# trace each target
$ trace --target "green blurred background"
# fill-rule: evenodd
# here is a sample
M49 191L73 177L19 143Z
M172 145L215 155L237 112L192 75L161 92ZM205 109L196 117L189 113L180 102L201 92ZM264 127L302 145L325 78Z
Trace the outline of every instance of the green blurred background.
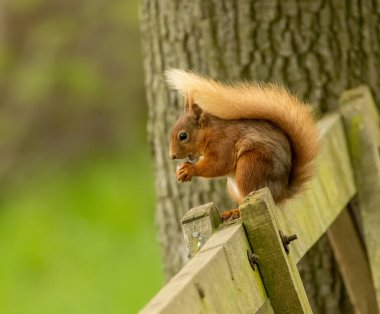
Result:
M146 135L146 112L140 46L137 0L115 0L111 1L89 0L74 1L60 0L2 0L0 4L0 313L135 313L156 293L163 282L154 226L154 204L153 181Z

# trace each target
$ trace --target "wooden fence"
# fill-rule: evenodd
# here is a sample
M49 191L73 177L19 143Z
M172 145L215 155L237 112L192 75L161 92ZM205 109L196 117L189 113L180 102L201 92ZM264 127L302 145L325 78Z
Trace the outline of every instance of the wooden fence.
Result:
M340 100L340 111L326 115L319 123L322 148L317 163L317 174L310 187L303 197L288 202L284 209L275 207L269 189L260 190L249 196L241 206L241 218L230 222L221 223L217 210L212 203L191 209L182 220L186 245L191 259L179 273L169 281L141 312L145 314L158 313L288 313L312 313L297 267L299 261L323 234L327 234L355 313L379 313L380 303L380 198L379 119L375 104L368 88L363 86L344 92ZM355 212L346 208L355 200Z

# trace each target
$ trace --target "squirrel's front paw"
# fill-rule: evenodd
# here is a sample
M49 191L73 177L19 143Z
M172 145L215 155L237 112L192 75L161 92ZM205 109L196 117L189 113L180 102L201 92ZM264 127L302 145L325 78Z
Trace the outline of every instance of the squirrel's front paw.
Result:
M187 162L185 163L181 163L177 166L176 173L176 180L180 182L191 181L192 178L194 174L194 165L191 163Z

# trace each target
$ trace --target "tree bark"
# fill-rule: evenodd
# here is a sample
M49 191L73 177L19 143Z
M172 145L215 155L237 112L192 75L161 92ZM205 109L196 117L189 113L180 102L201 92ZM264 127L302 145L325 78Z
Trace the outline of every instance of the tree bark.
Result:
M157 208L156 220L158 231L158 239L161 247L165 274L169 278L177 272L186 261L180 223L180 219L188 209L213 200L219 209L231 207L225 188L225 180L210 181L205 179L193 179L192 183L178 184L175 179L175 163L168 158L168 138L170 129L182 111L182 100L168 90L163 81L163 71L170 67L189 69L216 79L233 81L240 80L270 81L283 84L296 94L310 102L318 113L336 108L340 93L345 89L364 83L370 86L378 103L380 103L380 92L376 90L380 79L377 73L380 65L379 51L380 21L380 1L302 0L259 0L255 1L241 0L202 0L186 1L164 0L141 0L141 23L147 98L149 107L149 132L156 176ZM344 291L340 278L335 266L327 270L326 265L334 265L333 257L328 243L324 238L300 264L306 287L315 287L314 282L317 272L338 280L330 285L330 292L335 294L331 299L337 300L331 307L331 313L338 313L347 308ZM314 310L323 312L328 307L316 305ZM319 282L326 282L322 279L315 282L320 289L323 285ZM314 260L327 261L316 265Z

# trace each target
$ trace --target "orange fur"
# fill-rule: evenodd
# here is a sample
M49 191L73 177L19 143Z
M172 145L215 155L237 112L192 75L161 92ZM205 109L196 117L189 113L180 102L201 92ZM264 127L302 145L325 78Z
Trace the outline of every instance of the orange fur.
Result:
M286 191L281 191L278 201L291 197L302 190L306 182L311 179L314 171L313 162L319 151L318 133L313 116L309 107L296 97L283 88L272 84L243 83L232 85L225 84L200 76L188 71L171 69L166 72L168 84L200 107L203 112L220 119L225 126L230 119L233 123L240 122L236 127L242 129L249 119L269 121L276 126L286 135L291 147L291 168L288 178L281 178L282 182L286 182ZM259 169L265 169L256 163L254 158L250 158L252 166L244 162L244 174L251 168L254 175L258 169L263 173L258 175L262 179L255 179L267 183L268 169L267 164L264 172ZM233 170L224 171L218 170L207 177L225 175L236 170L236 162L240 155L230 155L236 158L235 163L230 164ZM254 183L250 184L240 182L239 192L246 197L246 190L250 188L262 187ZM235 149L225 144L214 150ZM211 166L206 157L202 164L205 169ZM214 136L210 127L204 131ZM247 180L248 176L246 175L242 178L235 178L241 181ZM273 152L269 152L265 158L269 158ZM198 174L193 171L193 175L202 175L198 170ZM214 152L218 157L225 155ZM262 139L263 147L267 144ZM203 139L203 141L211 141L211 139ZM234 136L227 134L233 140ZM198 141L196 145L203 145ZM198 154L205 155L204 151ZM253 131L252 135L257 134ZM250 172L249 177L253 175Z

